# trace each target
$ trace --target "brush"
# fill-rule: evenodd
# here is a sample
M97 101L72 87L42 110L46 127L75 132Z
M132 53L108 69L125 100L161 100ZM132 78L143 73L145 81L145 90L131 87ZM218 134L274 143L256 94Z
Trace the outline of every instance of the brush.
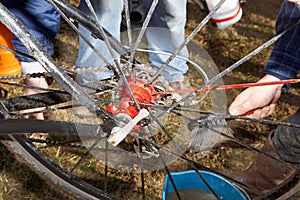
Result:
M233 137L233 130L229 127L228 127L225 119L212 115L208 115L188 124L191 134L189 145L189 151L192 153L198 153L202 157L206 155L211 149L224 143L229 140L230 137ZM289 84L296 83L300 82L300 79L293 79L289 80L285 80L269 82L249 83L219 86L211 87L207 87L202 90L204 91L219 90L230 89L243 88L261 86L280 84ZM196 90L195 88L191 88L193 89L176 90L154 93L157 94L168 94L177 93L192 92ZM242 115L245 116L253 113L256 110L254 109ZM229 137L224 136L225 133Z

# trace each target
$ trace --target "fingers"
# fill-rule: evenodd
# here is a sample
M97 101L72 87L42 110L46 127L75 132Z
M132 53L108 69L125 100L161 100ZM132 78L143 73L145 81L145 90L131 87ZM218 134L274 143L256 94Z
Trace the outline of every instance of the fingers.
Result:
M266 107L256 109L252 114L246 115L242 115L245 117L253 118L258 119L264 118L274 113L275 111L276 104L275 106L275 104L271 104L267 106L264 106Z
M258 96L255 89L248 89L250 90L246 90L239 95L237 97L234 101L229 108L229 112L231 115L242 116L246 117L257 118L257 119L266 117L270 115L275 112L276 101L274 101L275 102L270 104L267 102L273 102L274 97L272 96L270 97L266 95L267 96L262 96L263 93L259 92Z
M34 114L29 117L31 118L40 120L44 120L44 114L42 113L36 113L38 114ZM35 111L37 111L36 109Z
M45 113L42 112L38 113L25 115L21 118L28 119L33 119L44 120L44 114ZM25 114L28 113L41 111L45 109L46 108L38 108L34 109L29 109L25 111L21 111L21 113Z
M253 89L254 88L248 88L238 95L236 98L232 103L229 108L229 113L232 115L240 116L243 115L248 112L254 110L259 107L261 106L259 105L258 105L254 96L255 92Z
M31 86L43 88L48 88L48 85L45 79L46 78L40 77L42 78L37 77L39 78L29 78L24 80L24 82L26 85ZM45 92L34 88L29 88L25 87L23 90L23 95L27 95L36 94L43 92ZM43 120L44 120L44 113L42 112L39 113L27 115L25 115L22 117L27 119L30 118L34 119ZM24 113L36 112L44 110L46 108L36 108L34 109L30 109L23 112Z
M44 88L48 88L48 86L47 82L45 78L41 77L42 78L31 78L25 79L24 83L29 86ZM40 93L45 91L37 90L39 89L25 87L23 90L23 95L28 95Z
M229 108L229 112L231 115L251 117L254 118L263 118L271 114L275 111L275 104L281 95L281 91L282 85L269 85L267 86L252 87L248 88L238 95L232 103ZM278 81L279 79L271 75L266 75L258 82L263 82Z
M287 0L290 2L294 3L299 2L299 0Z

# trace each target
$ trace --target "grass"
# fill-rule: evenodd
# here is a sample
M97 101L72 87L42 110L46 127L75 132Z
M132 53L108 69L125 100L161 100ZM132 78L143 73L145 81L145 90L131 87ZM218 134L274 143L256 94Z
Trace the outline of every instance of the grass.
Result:
M240 22L231 27L223 30L219 30L210 23L201 30L193 40L200 45L208 52L215 62L220 72L235 62L269 39L274 36L274 31L275 19L280 6L281 1L267 0L251 0L243 6L244 15ZM2 145L0 145L0 199L72 199L72 197L67 196L43 180L22 163L18 162L10 152ZM215 152L205 156L203 163L208 166L233 170L245 168L249 165L254 155L247 152L242 148L237 148L233 151L232 146L224 146L215 150ZM262 75L262 70L268 58L271 48L268 48L233 72L228 74L223 80L225 84L257 81ZM77 37L65 27L63 22L61 32L57 37L55 42L56 48L55 60L59 60L61 65L70 68L74 68L78 48ZM241 122L230 126L234 131L235 137L252 144L257 147L261 147L262 142L273 127L263 126ZM109 183L113 189L120 194L130 191L130 195L132 199L138 199L138 190L141 186L139 181L141 177L136 174L122 174L115 170L111 170ZM288 115L293 113L299 104L299 90L296 86L288 92L283 94L277 109L278 113L270 118L283 119ZM150 199L159 198L163 182L164 171L158 171L157 173L151 172L145 174L145 177L148 181L147 185L153 186L149 192ZM189 34L205 16L205 15L193 1L188 0L188 22L186 26L186 33ZM99 165L91 159L75 171L80 175L84 174L88 178L95 176L95 171L103 171L103 165ZM69 162L79 158L73 156L73 152L62 151L62 159L57 161L68 168ZM182 161L176 161L169 166L171 171L178 171L188 169L188 164ZM240 90L231 90L226 92L228 106ZM65 119L65 114L57 112L57 118ZM57 151L52 151L53 157L58 155ZM116 187L117 183L122 183L122 187ZM97 177L101 180L101 175L97 173Z
M73 199L63 193L53 186L42 179L35 173L25 165L19 162L15 158L6 148L4 145L0 144L0 155L1 159L0 164L0 200L11 200L22 199L35 200L39 199L52 200Z

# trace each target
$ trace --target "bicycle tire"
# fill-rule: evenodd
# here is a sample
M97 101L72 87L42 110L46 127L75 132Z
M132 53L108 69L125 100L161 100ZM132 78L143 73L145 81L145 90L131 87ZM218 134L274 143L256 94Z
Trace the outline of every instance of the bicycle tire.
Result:
M76 197L80 199L114 199L115 197L108 195L103 191L88 184L88 186L83 180L78 180L71 175L67 172L63 170L37 150L36 148L25 140L24 141L24 137L15 135L8 135L6 143L10 150L16 154L24 159L26 163L37 171L48 180L52 181L64 190L72 194ZM296 186L292 188L291 193L287 192L282 198L287 198L297 192L299 186L296 183ZM20 130L15 132L22 133L28 133L20 128ZM80 90L81 87L73 89L69 89L70 93L74 90ZM82 93L80 91L74 96L78 96ZM90 103L87 104L92 107L94 106ZM86 99L85 102L89 102L89 99ZM123 49L119 50L123 52L124 53ZM47 65L47 60L44 64ZM46 61L41 61L40 61L42 63ZM29 42L32 43L32 41Z
M112 196L90 185L79 179L74 178L73 176L65 171L59 167L52 161L43 154L36 149L30 144L26 142L22 136L11 135L7 135L2 143L12 152L22 161L34 171L43 177L50 184L55 184L56 186L70 195L79 199L94 199L113 200L118 198Z

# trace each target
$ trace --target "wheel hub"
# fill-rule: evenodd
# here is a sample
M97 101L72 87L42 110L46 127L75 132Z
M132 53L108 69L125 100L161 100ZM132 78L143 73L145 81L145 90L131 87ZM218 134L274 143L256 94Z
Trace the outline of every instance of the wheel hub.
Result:
M114 103L110 105L107 107L107 111L111 113L119 120L124 123L126 123L135 117L136 117L139 112L139 110L132 97L129 90L123 82L118 92L118 96L120 100L119 103ZM155 103L157 102L157 98L155 95L151 95L155 92L155 89L150 85L146 85L145 81L141 79L136 78L138 79L129 78L127 81L134 97L136 102L138 103L140 108L152 109L151 108L150 103ZM134 131L139 131L140 125L140 123L135 126Z

